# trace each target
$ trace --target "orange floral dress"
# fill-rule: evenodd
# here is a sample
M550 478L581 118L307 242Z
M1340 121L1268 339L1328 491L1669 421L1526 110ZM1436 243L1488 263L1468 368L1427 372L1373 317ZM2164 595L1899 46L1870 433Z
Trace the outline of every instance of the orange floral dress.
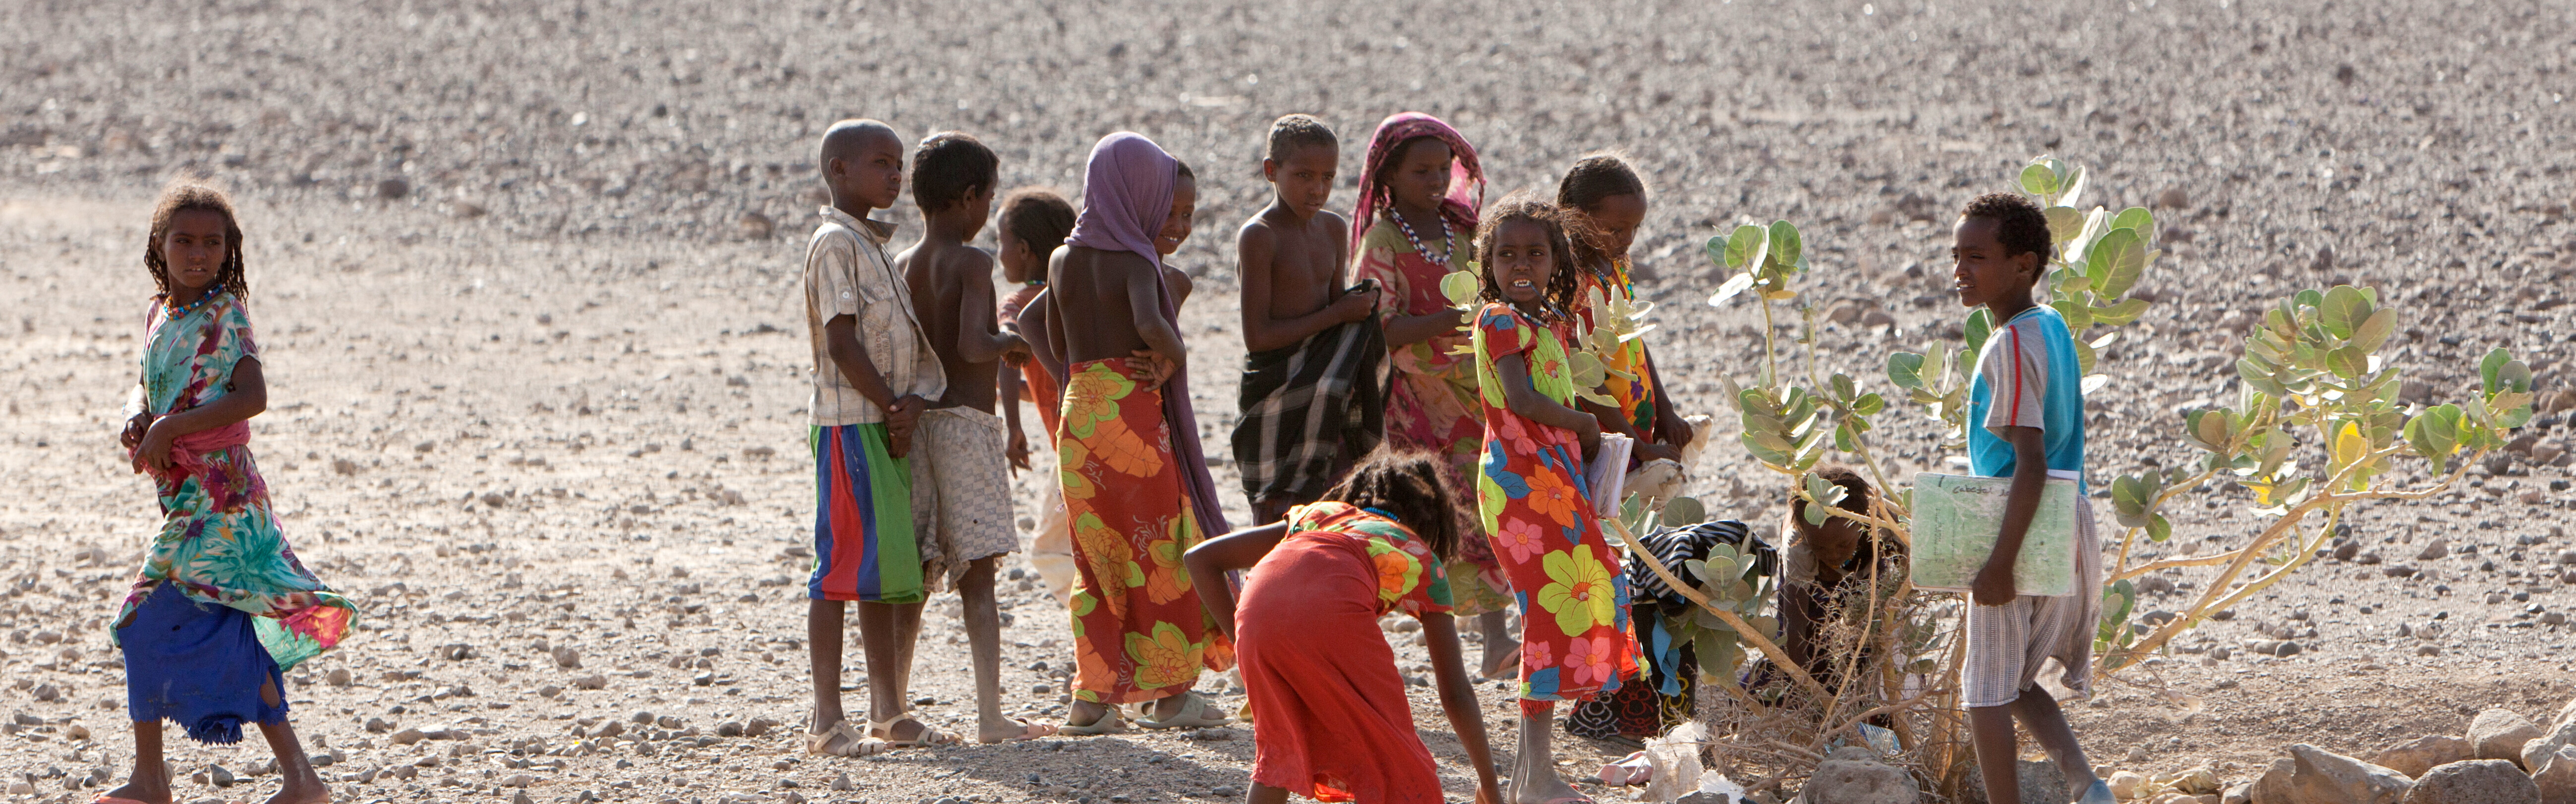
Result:
M1069 365L1057 435L1061 487L1073 536L1077 579L1070 605L1078 652L1073 696L1087 702L1119 704L1153 700L1191 690L1203 667L1220 671L1233 666L1233 649L1206 613L1181 561L1183 552L1203 540L1171 446L1173 435L1163 415L1161 391L1130 380L1131 360L1118 358Z
M1569 408L1573 399L1572 373L1563 344L1565 334L1504 304L1492 303L1482 310L1472 337L1485 421L1482 464L1476 480L1480 519L1523 610L1521 696L1525 713L1545 713L1556 700L1583 700L1612 691L1638 670L1637 648L1628 628L1629 594L1618 554L1609 547L1585 484L1580 443L1573 432L1526 419L1508 408L1495 361L1515 355L1524 356L1533 388Z

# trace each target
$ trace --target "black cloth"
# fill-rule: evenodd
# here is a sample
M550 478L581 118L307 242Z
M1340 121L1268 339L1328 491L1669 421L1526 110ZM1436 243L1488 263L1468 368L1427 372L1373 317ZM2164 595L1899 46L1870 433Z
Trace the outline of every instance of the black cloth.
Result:
M1266 501L1309 502L1319 499L1349 466L1383 441L1389 379L1386 340L1375 316L1326 329L1295 345L1248 355L1241 381L1238 419L1230 441L1248 500L1257 506Z

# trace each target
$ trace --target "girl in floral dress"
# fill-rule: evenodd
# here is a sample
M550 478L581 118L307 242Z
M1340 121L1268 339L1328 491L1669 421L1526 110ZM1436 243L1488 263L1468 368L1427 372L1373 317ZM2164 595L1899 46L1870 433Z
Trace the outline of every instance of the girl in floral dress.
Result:
M1445 800L1436 764L1416 732L1405 684L1377 618L1400 611L1421 621L1442 704L1474 771L1478 804L1501 804L1478 703L1462 657L1443 562L1459 541L1444 455L1382 448L1368 456L1318 502L1290 509L1283 522L1221 536L1191 549L1184 560L1209 614L1236 640L1238 658L1256 727L1250 804L1277 804L1293 793L1313 800L1437 804ZM1227 571L1249 568L1239 601L1224 578Z
M1466 267L1482 201L1484 179L1475 149L1454 128L1427 114L1408 112L1390 116L1376 128L1365 155L1353 221L1353 282L1374 280L1384 292L1380 313L1387 337L1392 378L1384 420L1388 445L1430 451L1448 457L1453 492L1462 502L1467 499L1483 432L1472 362L1457 352L1467 341L1462 314L1441 291L1441 278ZM1482 532L1473 528L1470 512L1462 509L1456 518L1465 538L1448 567L1456 597L1455 614L1475 621L1486 645L1481 675L1492 676L1504 671L1510 658L1504 612L1510 603L1510 586Z
M337 645L350 628L355 609L299 563L278 528L265 484L251 458L247 420L264 409L266 398L258 352L247 317L241 234L228 198L214 188L184 183L164 193L154 215L144 261L161 291L151 309L140 378L122 439L137 471L152 475L164 520L115 622L115 637L126 656L129 713L134 721L137 761L127 784L99 799L108 802L167 802L173 798L161 751L162 721L176 721L190 738L207 743L237 743L243 722L256 723L275 753L284 788L272 802L323 801L329 795L288 724L282 672Z
M1472 337L1485 422L1482 461L1477 480L1480 520L1515 591L1523 616L1520 666L1522 715L1511 799L1522 804L1584 800L1556 775L1548 741L1554 701L1588 699L1614 690L1637 670L1636 648L1626 623L1629 599L1617 554L1608 546L1584 480L1584 466L1599 445L1601 430L1593 415L1574 409L1573 377L1564 345L1578 281L1567 231L1583 224L1548 201L1514 198L1488 213L1477 241L1484 305Z

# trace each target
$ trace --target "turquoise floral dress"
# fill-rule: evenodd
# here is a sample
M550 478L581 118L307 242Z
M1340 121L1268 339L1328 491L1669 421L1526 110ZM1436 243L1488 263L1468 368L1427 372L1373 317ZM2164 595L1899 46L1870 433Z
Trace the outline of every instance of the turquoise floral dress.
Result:
M1555 700L1584 700L1615 689L1638 669L1637 649L1628 626L1629 595L1618 555L1609 547L1585 485L1580 442L1573 432L1526 419L1510 410L1494 362L1513 355L1524 355L1534 390L1571 408L1574 389L1563 334L1502 303L1490 303L1481 311L1472 337L1484 419L1483 452L1476 480L1480 520L1522 609L1521 696L1525 713L1544 713Z
M299 561L278 527L267 489L246 443L196 453L194 470L177 470L154 477L158 499L164 518L118 616L119 641L131 655L136 649L125 630L156 591L168 584L195 603L232 608L250 616L258 641L281 672L336 646L349 631L356 611L349 601L329 589ZM139 411L162 417L210 403L227 394L237 362L259 355L243 301L231 292L220 291L183 313L157 303L150 319L143 359Z

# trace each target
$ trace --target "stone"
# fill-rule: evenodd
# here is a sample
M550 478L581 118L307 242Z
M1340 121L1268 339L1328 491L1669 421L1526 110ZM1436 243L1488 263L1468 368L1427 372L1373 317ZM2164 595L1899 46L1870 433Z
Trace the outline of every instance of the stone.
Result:
M2492 708L2480 712L2472 721L2467 737L2472 746L2472 756L2476 759L2493 759L2519 763L2524 744L2543 735L2539 728L2520 715L2508 709Z
M2447 764L2432 769L2419 778L2403 799L2404 804L2539 804L2542 800L2538 786L2511 761L2482 759Z
M346 668L334 668L326 674L326 683L334 687L348 687L354 682L351 674Z
M395 733L389 738L391 742L400 745L411 745L426 739L425 733L416 728L406 728Z
M2021 760L2017 762L2016 777L2023 802L2051 802L2073 799L2074 793L2064 778L2062 770L2053 762L2029 760ZM1985 781L1981 773L1972 772L1967 775L1969 801L1987 801Z
M2220 798L2221 804L2252 804L2252 791L2254 784L2250 782L2242 782L2229 787Z
M571 683L573 688L583 690L597 690L604 689L607 685L607 678L602 675L594 674L574 679Z
M2426 545L2416 556L2417 560L2428 561L2443 558L2449 554L2449 540L2445 538L2436 538Z
M2546 758L2564 748L2576 745L2576 722L2559 723L2554 729L2540 737L2527 741L2519 751L2519 759L2523 768L2536 774Z
M576 669L581 667L581 654L576 650L568 646L556 647L552 652L552 658L560 668L569 669Z
M2402 773L2411 778L2420 776L2431 768L2473 758L2473 747L2466 739L2444 735L2432 735L2401 743L2390 745L2380 750L2373 758L2374 763Z
M2147 784L2148 780L2144 775L2131 771L2119 771L2110 775L2106 781L2115 798L2122 800L2128 800L2138 798L2142 788Z
M2286 766L2278 760L2256 785L2253 800L2262 804L2401 804L2414 782L2395 770L2304 744L2293 744L2287 749L2291 755Z
M2540 792L2542 804L2576 804L2576 746L2561 746L2552 753L2538 756L2526 754L2526 760L2531 762L2531 776Z
M1914 804L1922 798L1910 773L1901 769L1876 762L1851 760L1829 760L1818 765L1802 792L1802 797L1808 802L1833 802L1837 804Z
M237 775L220 765L210 765L207 772L210 783L218 787L229 787L238 781Z

